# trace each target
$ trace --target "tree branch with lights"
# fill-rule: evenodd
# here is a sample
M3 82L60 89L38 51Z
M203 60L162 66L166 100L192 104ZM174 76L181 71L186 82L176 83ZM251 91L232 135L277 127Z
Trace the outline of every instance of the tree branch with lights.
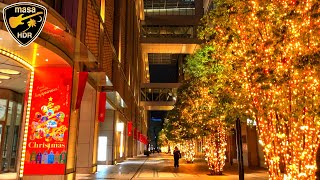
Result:
M216 48L217 53L224 62L235 65L236 77L237 81L241 82L243 90L234 92L244 99L250 100L247 111L257 122L259 141L263 146L270 179L315 179L316 163L316 152L318 148L318 140L320 136L320 123L319 119L320 111L319 105L320 101L319 97L320 83L319 85L320 69L320 5L318 0L273 0L269 1L257 0L246 1L236 0L214 0L215 7L203 20L204 25L200 29L200 37Z

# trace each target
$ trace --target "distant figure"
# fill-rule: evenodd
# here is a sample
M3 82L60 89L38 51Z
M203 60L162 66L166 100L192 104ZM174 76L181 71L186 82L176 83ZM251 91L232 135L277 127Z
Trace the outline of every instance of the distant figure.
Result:
M174 158L174 166L175 168L179 167L179 160L181 157L181 155L180 150L179 152L177 145L174 150L174 154L173 152Z

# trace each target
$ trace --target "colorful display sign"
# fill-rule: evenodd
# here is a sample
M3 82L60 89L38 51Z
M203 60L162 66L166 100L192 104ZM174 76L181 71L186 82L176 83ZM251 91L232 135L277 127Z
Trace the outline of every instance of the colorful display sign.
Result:
M25 160L24 167L24 175L64 174L67 154L68 133L70 113L70 105L72 81L72 68L35 68L34 82L33 87L29 124L28 129Z

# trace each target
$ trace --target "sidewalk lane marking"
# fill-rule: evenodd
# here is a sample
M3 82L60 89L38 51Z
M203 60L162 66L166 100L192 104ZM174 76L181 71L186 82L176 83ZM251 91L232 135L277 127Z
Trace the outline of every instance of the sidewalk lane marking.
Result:
M140 171L142 167L149 158L148 155L147 157L144 161L139 167L138 169L133 175L130 179L131 180L134 178L135 178L135 177L138 173L140 176L141 172ZM139 174L139 172L140 172L140 173Z

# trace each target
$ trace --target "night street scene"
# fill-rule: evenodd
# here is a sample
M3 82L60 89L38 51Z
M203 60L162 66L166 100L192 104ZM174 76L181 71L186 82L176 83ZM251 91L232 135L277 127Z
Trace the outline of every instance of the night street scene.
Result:
M0 79L0 180L100 180L107 179L140 180L197 180L320 180L320 0L23 0L0 0Z

